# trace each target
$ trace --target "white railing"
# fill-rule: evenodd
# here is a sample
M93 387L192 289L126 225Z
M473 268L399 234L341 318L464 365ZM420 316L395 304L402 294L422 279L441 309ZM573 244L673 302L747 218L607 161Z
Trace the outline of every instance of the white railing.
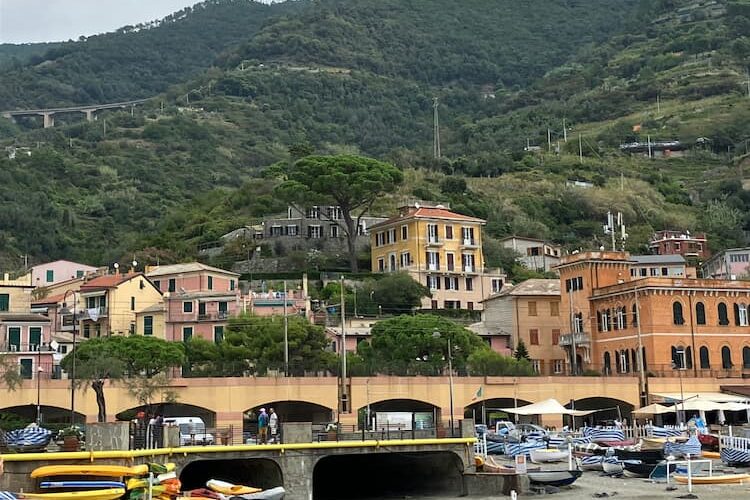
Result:
M719 445L720 449L729 448L733 449L740 450L746 453L750 453L750 438L738 437L730 435L719 435Z
M474 451L475 455L481 456L486 459L487 455L487 442L486 433L483 433L477 440L474 444Z

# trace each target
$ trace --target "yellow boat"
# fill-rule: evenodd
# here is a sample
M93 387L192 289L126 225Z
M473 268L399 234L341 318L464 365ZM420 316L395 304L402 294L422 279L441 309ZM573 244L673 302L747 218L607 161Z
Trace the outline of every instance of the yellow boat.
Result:
M125 488L112 488L108 489L51 493L23 493L19 494L20 498L34 500L63 500L67 499L72 500L114 500L122 497L125 493Z
M223 481L211 479L205 484L210 490L227 495L239 495L255 493L262 491L262 489L248 486L234 484Z
M721 457L719 452L709 451L701 451L701 455L703 458L720 459Z
M124 477L139 476L148 474L149 470L148 465L140 465L131 467L111 465L50 465L39 467L31 472L31 478L39 478L55 476L90 476L113 477Z
M750 474L724 474L726 475L703 476L692 476L692 484L741 484L746 481L750 480ZM688 484L688 477L685 475L674 475L673 477L676 482L682 484Z

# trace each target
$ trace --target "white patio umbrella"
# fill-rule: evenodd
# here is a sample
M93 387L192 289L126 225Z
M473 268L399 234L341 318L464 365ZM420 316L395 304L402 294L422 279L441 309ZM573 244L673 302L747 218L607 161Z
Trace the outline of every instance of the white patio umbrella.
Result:
M589 411L567 409L555 399L549 399L544 401L527 405L522 407L514 408L506 408L500 409L503 411L520 415L563 415L584 416L595 412L598 410L587 410Z
M669 407L655 403L635 410L632 413L636 415L657 415L675 412L675 407Z

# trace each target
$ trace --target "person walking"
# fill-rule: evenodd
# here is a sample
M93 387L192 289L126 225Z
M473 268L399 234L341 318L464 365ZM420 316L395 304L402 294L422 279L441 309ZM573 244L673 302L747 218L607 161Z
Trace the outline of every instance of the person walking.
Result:
M267 436L269 420L268 414L266 412L265 408L261 408L258 418L258 438L259 444L267 444Z
M269 423L270 435L271 435L270 439L272 443L278 442L278 415L275 413L274 408L270 408L269 413Z

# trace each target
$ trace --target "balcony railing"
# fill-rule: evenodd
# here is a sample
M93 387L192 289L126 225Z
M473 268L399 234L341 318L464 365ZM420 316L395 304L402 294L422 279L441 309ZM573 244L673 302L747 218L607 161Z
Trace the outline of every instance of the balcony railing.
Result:
M228 311L220 311L218 312L206 313L198 314L198 321L209 321L224 320L228 319L230 315ZM280 302L283 304L283 298Z
M33 343L0 343L0 352L7 353L31 353L29 352L37 353L40 349L39 344ZM48 348L46 344L42 344L41 354L50 354L52 351L47 350Z
M99 306L101 307L87 308L83 308L76 311L76 321L84 320L88 320L92 319L90 312L93 312L97 314L97 319L99 318L108 316L108 308L105 306ZM63 316L63 321L65 326L69 326L71 324L73 315L72 313L68 313Z
M428 237L426 241L427 246L441 246L445 243L437 237Z
M462 242L462 247L467 248L474 248L478 247L478 244L476 240L472 238L473 239L463 239Z
M561 335L559 341L559 345L564 347L571 346L574 339L576 345L590 345L591 341L590 336L586 333L580 333L570 334L571 333Z

